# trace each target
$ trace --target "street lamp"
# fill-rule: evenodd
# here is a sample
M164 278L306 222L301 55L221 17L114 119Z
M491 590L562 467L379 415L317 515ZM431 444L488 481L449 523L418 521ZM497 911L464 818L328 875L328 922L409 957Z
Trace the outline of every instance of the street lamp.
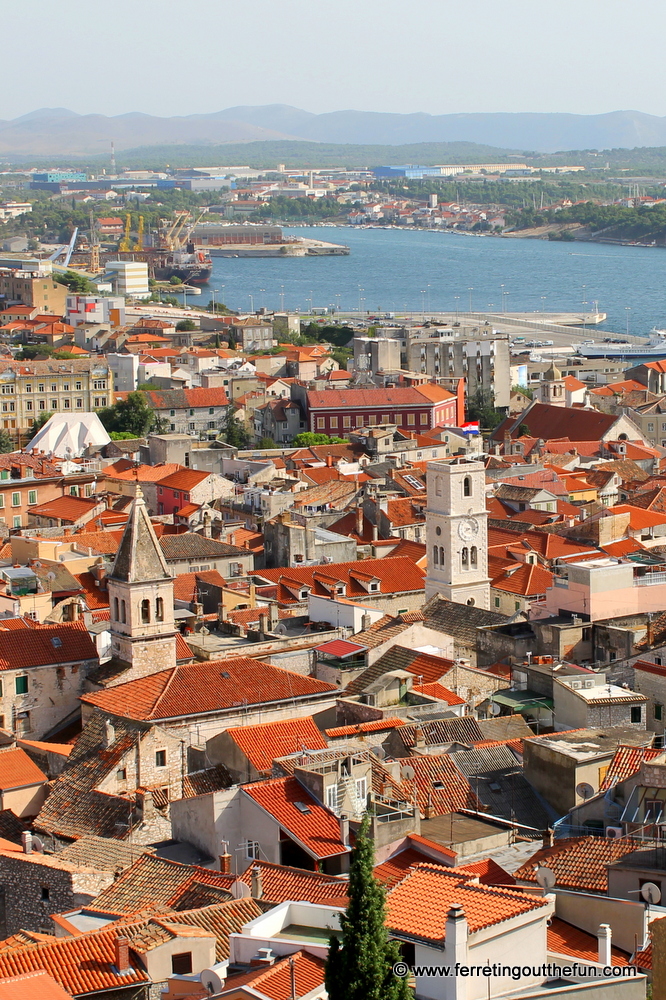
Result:
M254 299L252 294L248 292L248 296L250 300L251 312L254 313Z
M469 309L470 315L472 312L472 294L474 289L472 285L471 287L468 287L469 297Z
M504 290L505 286L504 283L501 283L500 287L501 289L501 293L502 311L504 314L505 310Z
M541 296L542 307L541 309L542 315L545 311L545 302L547 297L545 296Z
M425 315L425 300L426 290L422 288L421 292L422 298L422 316L424 319Z
M460 296L456 295L454 297L456 305L455 307L456 321L457 323L459 319L459 302Z
M284 284L281 284L280 289L280 311L284 313Z
M625 307L626 319L626 332L627 338L629 335L629 327L630 315L631 307Z

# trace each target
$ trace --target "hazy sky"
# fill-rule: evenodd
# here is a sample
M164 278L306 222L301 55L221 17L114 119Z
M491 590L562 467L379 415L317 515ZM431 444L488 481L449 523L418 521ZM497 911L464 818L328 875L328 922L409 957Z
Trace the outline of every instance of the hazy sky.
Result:
M533 0L307 0L205 0L201 3L170 0L117 0L105 6L82 0L37 0L25 5L4 0L0 22L3 38L0 119L9 119L43 107L63 106L80 113L120 114L134 110L163 116L213 112L236 105L286 103L317 113L345 109L428 113L557 111L588 114L631 109L666 116L666 60L663 53L666 6L658 0L561 0L548 4Z

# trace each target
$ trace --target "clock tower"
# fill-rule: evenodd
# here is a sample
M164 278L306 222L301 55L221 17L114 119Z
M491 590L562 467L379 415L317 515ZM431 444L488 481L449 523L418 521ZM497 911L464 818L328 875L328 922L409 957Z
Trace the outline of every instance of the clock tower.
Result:
M426 581L426 601L438 593L452 602L478 607L489 610L490 602L487 549L487 516L485 490L485 470L482 462L461 458L448 462L430 461L427 466L427 484L428 502L426 516L426 538L428 567Z

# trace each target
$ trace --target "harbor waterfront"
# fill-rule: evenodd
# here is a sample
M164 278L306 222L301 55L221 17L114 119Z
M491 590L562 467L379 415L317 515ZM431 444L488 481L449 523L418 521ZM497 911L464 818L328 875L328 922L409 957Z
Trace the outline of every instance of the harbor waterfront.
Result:
M213 273L206 290L235 310L287 308L291 310L334 309L345 312L413 314L443 312L521 312L595 312L595 302L608 318L596 330L647 337L652 328L666 328L666 255L650 248L507 239L421 230L316 226L284 228L285 235L314 237L350 247L349 256L337 256L258 259L213 258Z

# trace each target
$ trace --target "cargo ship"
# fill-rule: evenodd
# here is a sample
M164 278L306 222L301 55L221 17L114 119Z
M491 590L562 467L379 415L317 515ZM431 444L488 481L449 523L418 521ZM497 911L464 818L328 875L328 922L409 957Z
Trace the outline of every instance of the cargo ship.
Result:
M195 248L194 243L188 243L184 249L145 248L133 251L117 251L114 258L146 262L148 265L149 277L161 282L169 282L174 276L184 284L201 285L208 283L212 273L212 259L206 250Z
M652 329L648 342L641 344L614 341L586 343L577 346L578 354L588 359L613 359L621 361L649 362L666 358L666 330Z

